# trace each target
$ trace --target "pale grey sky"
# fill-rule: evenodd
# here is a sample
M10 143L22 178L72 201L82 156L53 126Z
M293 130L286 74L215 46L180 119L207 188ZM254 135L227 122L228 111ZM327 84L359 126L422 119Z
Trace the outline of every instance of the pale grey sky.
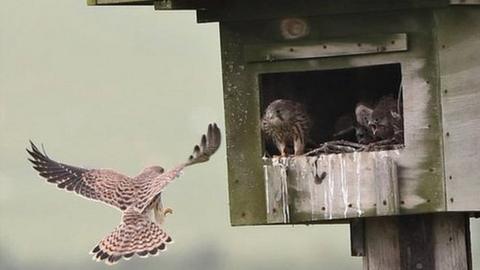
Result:
M0 269L59 269L69 265L69 269L104 269L104 265L92 262L88 251L120 222L120 213L107 207L58 190L39 179L26 161L25 149L29 139L44 144L51 157L75 165L113 168L133 176L145 166L157 164L168 167L186 158L209 122L216 121L223 129L223 112L218 24L196 24L194 12L155 12L152 7L87 7L84 0L2 1L0 15ZM167 252L158 257L121 262L120 268L163 269L361 269L361 259L350 257L348 226L339 225L315 226L281 226L233 228L229 225L225 149L223 144L220 151L208 164L188 169L179 181L169 186L164 198L166 206L172 207L175 212L167 221L166 228L176 242ZM472 229L474 240L480 240L476 223ZM480 255L476 246L474 256Z

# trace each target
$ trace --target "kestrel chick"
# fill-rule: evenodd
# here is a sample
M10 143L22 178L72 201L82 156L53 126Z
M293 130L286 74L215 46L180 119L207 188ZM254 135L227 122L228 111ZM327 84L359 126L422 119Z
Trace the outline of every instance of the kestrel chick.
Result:
M289 100L282 99L278 99L269 104L262 119L262 129L267 136L271 137L280 153L282 157L287 155L286 150L287 145L291 145L293 142L294 151L294 155L299 155L303 154L308 133L311 127L311 121L304 106L300 103Z
M378 137L382 139L389 139L394 137L395 131L395 126L399 126L399 118L401 122L401 117L397 110L397 100L391 95L382 97L373 110L369 124L369 126L374 136Z
M221 138L220 131L215 123L208 126L208 133L202 136L200 145L196 145L192 154L188 160L165 172L163 168L159 166L146 167L138 176L130 177L108 169L86 169L57 162L50 158L31 143L31 149L27 149L35 170L50 183L55 184L58 188L73 192L81 196L92 200L99 201L118 209L122 212L122 220L115 230L98 243L91 252L97 261L104 261L108 264L113 264L122 258L129 259L135 254L142 257L159 254L167 249L167 245L174 241L160 226L164 221L166 214L173 211L169 208L164 208L161 199L161 194L167 185L180 175L184 168L197 163L206 162L219 149Z
M356 120L355 131L356 138L358 143L364 144L368 144L375 141L375 137L369 126L371 119L373 109L362 103L357 103L355 110L355 116Z

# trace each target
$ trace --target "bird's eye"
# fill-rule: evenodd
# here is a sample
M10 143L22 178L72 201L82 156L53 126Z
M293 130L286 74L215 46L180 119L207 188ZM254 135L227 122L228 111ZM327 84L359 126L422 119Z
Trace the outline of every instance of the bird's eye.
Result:
M281 114L281 111L280 110L276 110L277 115L278 114Z

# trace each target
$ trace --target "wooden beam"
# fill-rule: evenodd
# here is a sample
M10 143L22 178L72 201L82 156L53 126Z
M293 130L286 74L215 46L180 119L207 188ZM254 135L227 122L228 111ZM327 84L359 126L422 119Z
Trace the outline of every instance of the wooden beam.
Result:
M351 256L365 256L365 225L364 227L365 222L364 219L363 219L357 218L359 219L351 219L350 222L350 230L351 252Z
M87 5L91 6L100 5L153 5L154 0L87 0Z
M280 44L271 44L245 45L245 58L247 62L268 62L280 60L298 59L317 58L339 56L369 54L404 51L408 50L407 41L407 33L398 33L396 34L390 34L370 36L363 36L322 40L318 40L313 43L284 42Z
M450 0L450 4L453 5L480 5L480 0Z
M400 270L400 260L399 239L398 222L397 217L377 217L375 218L369 218L365 220L365 247L364 270L382 270L386 269L393 270Z
M445 270L449 269L464 270L471 270L471 257L468 213L439 213L437 214L369 218L365 220L365 247L364 270L390 269L397 270L417 269L432 270Z

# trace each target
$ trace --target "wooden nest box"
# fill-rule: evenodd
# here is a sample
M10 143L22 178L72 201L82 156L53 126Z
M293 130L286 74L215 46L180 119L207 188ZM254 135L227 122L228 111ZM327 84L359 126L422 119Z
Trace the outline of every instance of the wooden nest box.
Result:
M355 1L351 0L261 1L198 1L190 0L146 1L96 0L89 4L152 4L158 9L196 9L199 22L219 21L222 55L231 219L233 225L346 222L351 218L441 212L480 212L480 22L480 6L478 1L439 1L419 0L399 1L379 0ZM263 158L272 148L262 135L260 122L266 106L275 99L291 99L303 103L310 112L314 123L311 133L315 143L327 142L331 137L336 121L342 114L353 111L357 103L363 99L374 101L386 95L393 95L402 101L404 141L399 149L326 154L280 158Z

